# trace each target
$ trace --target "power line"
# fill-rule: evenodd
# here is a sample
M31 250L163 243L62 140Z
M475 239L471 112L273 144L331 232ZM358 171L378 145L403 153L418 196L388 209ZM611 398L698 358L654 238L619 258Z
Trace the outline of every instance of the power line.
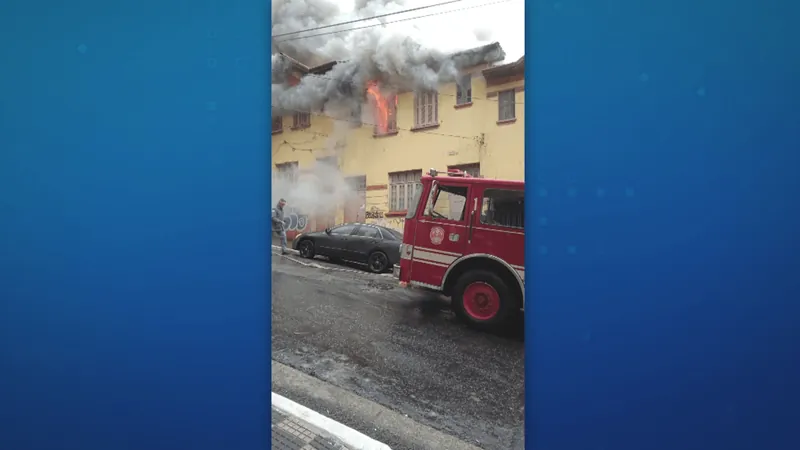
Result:
M499 4L508 2L512 0L501 0L495 2L487 3L451 10L434 13L391 21L381 23L346 29L314 34L288 38L279 40L275 42L277 44L289 41L323 36L371 28L379 26L414 20L441 15L453 13L472 9ZM314 29L309 30L303 30L306 31L313 31Z
M444 2L392 12L369 17L363 18L332 24L317 27L308 29L283 33L271 36L273 38L282 37L307 32L314 31L361 22L371 20L417 11L460 2L464 0L450 0Z

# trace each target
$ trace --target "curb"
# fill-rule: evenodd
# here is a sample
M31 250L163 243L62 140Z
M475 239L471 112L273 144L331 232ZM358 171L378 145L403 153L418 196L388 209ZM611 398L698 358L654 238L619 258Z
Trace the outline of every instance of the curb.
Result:
M392 450L389 446L373 439L357 431L277 394L272 391L271 396L272 406L283 413L297 418L307 423L328 433L353 450Z

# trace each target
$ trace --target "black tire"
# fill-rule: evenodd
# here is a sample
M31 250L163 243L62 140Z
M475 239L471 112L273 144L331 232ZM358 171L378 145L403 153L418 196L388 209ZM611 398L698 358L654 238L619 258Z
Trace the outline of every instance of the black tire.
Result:
M457 281L452 292L451 301L451 307L457 316L471 326L478 329L494 331L507 324L512 317L515 310L519 309L519 301L501 277L491 271L481 270L471 270L461 275ZM480 306L466 306L469 301L464 299L467 288L476 283L486 285L494 289L498 297L494 300L499 303L496 308L487 307L487 309L496 311L491 317L479 318L469 311ZM489 298L489 296L479 294L475 302L479 303ZM478 289L487 291L486 286L479 286ZM482 303L489 304L488 300Z
M300 254L303 258L313 259L315 255L315 249L314 242L309 239L305 239L298 243L297 247Z
M373 273L381 273L385 272L388 268L390 264L388 256L384 252L380 251L373 251L369 256L367 262L368 269Z

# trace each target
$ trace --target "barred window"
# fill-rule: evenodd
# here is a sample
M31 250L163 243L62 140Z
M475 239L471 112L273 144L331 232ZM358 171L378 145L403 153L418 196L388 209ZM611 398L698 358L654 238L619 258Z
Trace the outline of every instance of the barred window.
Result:
M414 127L424 127L438 124L438 92L434 91L416 92L414 98Z
M420 181L422 174L422 170L413 170L411 171L395 172L389 174L389 207L390 211L402 211L406 210L413 205L414 194L422 189L422 185Z
M306 128L310 127L311 123L311 113L297 112L293 116L293 128L298 129Z
M498 102L499 114L498 121L507 121L515 119L515 92L514 88L509 90L503 91L498 94Z

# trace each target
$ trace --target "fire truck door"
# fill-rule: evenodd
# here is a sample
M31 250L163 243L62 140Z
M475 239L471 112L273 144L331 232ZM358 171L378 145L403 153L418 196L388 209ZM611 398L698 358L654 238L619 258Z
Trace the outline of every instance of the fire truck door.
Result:
M411 269L411 276L414 281L430 287L440 287L445 273L450 265L463 254L466 247L471 202L468 202L470 188L466 185L441 181L433 184L423 215L417 223Z

